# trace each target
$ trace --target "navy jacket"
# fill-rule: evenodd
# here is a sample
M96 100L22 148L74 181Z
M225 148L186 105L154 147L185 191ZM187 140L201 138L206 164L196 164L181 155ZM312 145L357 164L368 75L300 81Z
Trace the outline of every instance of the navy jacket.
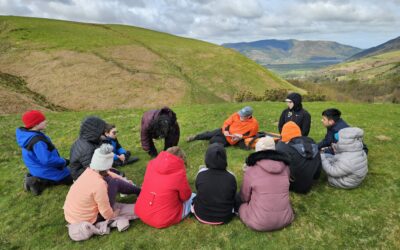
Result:
M340 118L333 126L327 128L327 132L324 139L318 143L318 149L321 150L319 149L327 147L329 148L325 150L325 153L335 154L331 148L331 144L337 142L337 139L335 138L335 134L337 134L341 129L349 127L349 126L344 120Z
M115 139L108 137L107 136L106 142L113 146L114 160L115 161L119 159L118 156L124 154L126 155L126 151L127 152L120 144L118 140L119 139Z
M70 175L70 171L66 166L66 160L60 156L58 151L52 143L50 138L43 133L38 131L32 131L22 127L16 129L16 139L18 144L22 150L22 156L23 160L31 175L37 177L58 182ZM40 140L33 144L31 151L25 148L34 137L37 136L44 137L47 142Z

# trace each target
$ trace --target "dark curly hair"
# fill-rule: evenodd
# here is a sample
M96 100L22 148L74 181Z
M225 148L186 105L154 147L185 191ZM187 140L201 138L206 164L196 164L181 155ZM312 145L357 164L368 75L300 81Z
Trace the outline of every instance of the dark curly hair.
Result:
M150 132L153 138L157 139L159 138L163 138L167 137L170 132L171 132L173 128L172 127L173 124L172 119L170 116L166 115L161 115L159 116L151 122L150 127Z

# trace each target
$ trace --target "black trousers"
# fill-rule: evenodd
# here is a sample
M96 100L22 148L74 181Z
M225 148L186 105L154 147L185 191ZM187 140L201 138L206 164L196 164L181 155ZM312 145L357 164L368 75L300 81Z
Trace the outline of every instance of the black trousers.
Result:
M196 135L195 138L195 140L209 140L209 142L210 144L215 143L220 143L225 147L230 146L229 142L226 139L226 138L222 132L221 128L217 128L217 129L211 131L207 131ZM235 146L238 146L243 149L247 149L246 144L245 146L244 140L240 140Z

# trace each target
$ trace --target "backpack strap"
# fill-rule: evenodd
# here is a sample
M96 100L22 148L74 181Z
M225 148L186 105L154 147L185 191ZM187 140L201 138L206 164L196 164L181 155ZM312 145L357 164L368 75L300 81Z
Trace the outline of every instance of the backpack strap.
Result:
M35 135L28 143L24 148L29 151L33 151L33 148L36 143L40 141L42 141L46 143L47 145L47 147L50 152L54 150L55 148L55 146L43 135L38 134L40 135Z

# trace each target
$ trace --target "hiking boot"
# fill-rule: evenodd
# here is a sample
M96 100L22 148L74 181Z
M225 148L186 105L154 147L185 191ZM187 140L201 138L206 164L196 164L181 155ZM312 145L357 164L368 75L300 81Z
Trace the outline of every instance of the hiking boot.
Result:
M139 158L134 156L130 158L129 158L125 165L127 165L132 164L140 160L139 159Z
M195 140L196 140L196 136L194 135L190 135L192 136L188 136L186 139L187 142L191 142Z
M31 191L33 195L37 196L40 195L43 190L42 184L39 178L32 176L26 176L24 182L24 189L28 191Z

